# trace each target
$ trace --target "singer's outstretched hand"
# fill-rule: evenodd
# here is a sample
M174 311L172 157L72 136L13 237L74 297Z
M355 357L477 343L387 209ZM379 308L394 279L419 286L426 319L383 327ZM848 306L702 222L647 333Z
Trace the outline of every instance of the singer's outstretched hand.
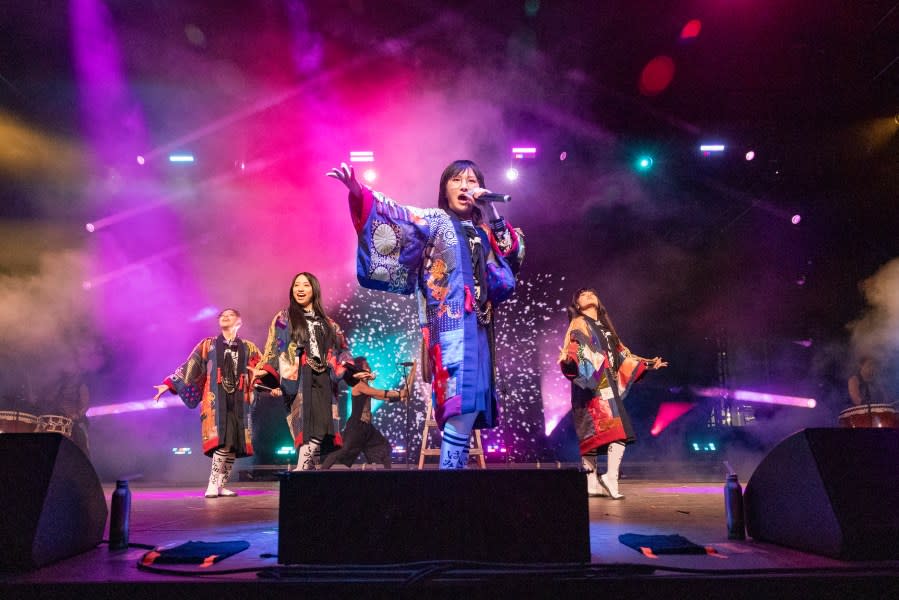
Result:
M332 169L326 173L327 176L334 178L342 182L348 189L351 194L355 196L362 196L361 186L356 179L354 169L353 167L342 162L340 166Z

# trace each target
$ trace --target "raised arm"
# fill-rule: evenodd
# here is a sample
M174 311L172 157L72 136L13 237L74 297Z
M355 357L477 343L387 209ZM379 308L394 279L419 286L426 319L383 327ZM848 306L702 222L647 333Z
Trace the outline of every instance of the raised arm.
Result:
M326 175L338 180L346 186L349 192L348 196L349 206L352 221L357 233L361 231L367 219L372 207L372 197L371 193L364 193L364 189L358 182L355 176L354 167L345 163L341 163L339 167L332 168Z

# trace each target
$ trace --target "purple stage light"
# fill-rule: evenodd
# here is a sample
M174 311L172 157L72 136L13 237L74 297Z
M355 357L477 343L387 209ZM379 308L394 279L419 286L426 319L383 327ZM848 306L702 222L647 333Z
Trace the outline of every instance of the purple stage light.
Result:
M363 177L365 181L369 183L373 183L377 178L377 171L372 168L368 168L363 173Z
M174 163L191 163L195 162L194 155L187 153L176 153L169 155L169 162Z
M748 161L752 161L755 157L755 152L751 150L746 152L745 156L745 160Z
M146 161L144 156L140 155L139 154L136 158L136 161L138 165L144 165Z
M511 167L505 171L505 176L508 181L516 181L519 176L519 172L515 167Z
M751 391L752 390L730 390L715 387L717 388L694 388L694 393L700 396L714 398L718 398L728 396L735 400L744 402L801 407L804 408L815 408L817 404L815 399L811 398L782 395Z
M127 402L96 406L89 408L86 414L87 417L97 417L149 410L157 410L182 405L181 399L176 396L164 396L158 401L148 400Z
M561 161L565 161L567 158L567 152L564 151L560 154L559 159Z
M795 225L798 225L801 221L802 216L798 214L794 214L791 219L791 223Z
M649 488L648 492L664 494L688 494L719 495L723 492L720 486L683 485L685 486L671 487L667 487Z
M95 225L92 223L87 223L85 226L86 231L92 234L95 230Z

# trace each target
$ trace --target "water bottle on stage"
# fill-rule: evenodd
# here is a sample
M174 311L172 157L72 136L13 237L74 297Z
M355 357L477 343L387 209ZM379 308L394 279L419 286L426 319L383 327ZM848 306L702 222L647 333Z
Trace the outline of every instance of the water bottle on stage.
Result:
M112 495L111 504L109 534L109 546L110 550L116 550L127 549L129 540L130 517L131 501L131 494L127 480L117 480L115 489Z

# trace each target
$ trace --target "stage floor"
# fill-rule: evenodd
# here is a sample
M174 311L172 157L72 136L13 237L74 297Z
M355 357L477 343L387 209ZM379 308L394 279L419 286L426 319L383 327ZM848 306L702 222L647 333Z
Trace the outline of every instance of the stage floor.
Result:
M215 597L226 582L231 593L251 583L254 596L264 592L260 586L271 582L275 594L336 588L376 595L428 586L431 592L462 590L492 591L501 596L566 590L581 592L600 582L621 597L635 597L656 592L697 597L752 598L789 593L817 597L899 597L899 561L849 562L752 541L728 541L721 484L665 480L623 480L620 488L627 498L617 501L601 497L589 498L591 565L567 568L541 565L511 569L455 571L448 565L422 573L422 566L368 567L337 566L279 567L277 558L279 481L232 484L240 496L233 498L205 499L202 486L166 487L133 482L130 542L148 547L177 545L190 540L207 542L245 540L250 548L206 568L182 565L161 567L156 572L139 569L137 564L147 550L138 546L115 552L102 545L90 551L31 572L0 574L0 597L84 597L113 595L113 589L133 597ZM712 554L647 556L619 542L618 535L623 534L679 534L697 544L715 549ZM548 520L565 507L546 507ZM103 487L108 500L113 486Z

